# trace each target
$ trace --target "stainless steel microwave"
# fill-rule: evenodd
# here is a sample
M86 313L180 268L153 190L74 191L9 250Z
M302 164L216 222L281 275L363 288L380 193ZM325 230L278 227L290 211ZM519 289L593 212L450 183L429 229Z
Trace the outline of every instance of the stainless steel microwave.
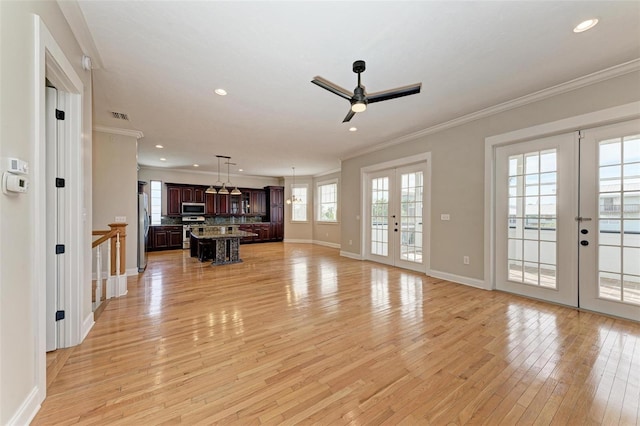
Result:
M204 215L205 213L206 207L205 203L181 203L181 214L190 216L199 215Z

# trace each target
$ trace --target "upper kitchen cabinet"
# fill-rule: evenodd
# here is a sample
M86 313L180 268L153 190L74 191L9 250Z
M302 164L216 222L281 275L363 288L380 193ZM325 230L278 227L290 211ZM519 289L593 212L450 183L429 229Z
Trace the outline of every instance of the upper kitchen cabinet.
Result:
M181 216L182 187L169 186L171 185L167 184L167 216Z
M268 216L267 189L255 189L245 188L241 189L242 195L236 195L206 194L207 186L170 183L166 183L167 191L167 216L181 216L182 209L181 208L182 203L205 203L205 216L212 216L216 215L225 216L231 215L238 216L244 215L259 216Z
M230 200L230 213L233 215L237 215L242 214L241 203L241 195L231 195L229 196Z
M206 202L206 198L205 194L206 188L204 187L194 187L193 190L193 202L200 203L204 203Z
M194 188L192 187L182 187L181 192L181 201L182 203L189 202L195 202L194 197Z
M215 208L215 213L219 215L226 215L230 214L230 195L224 195L218 194L214 196L216 197Z
M263 216L267 214L266 195L265 190L252 190L250 194L250 206L249 213L256 215Z
M206 188L201 186L197 186L180 184L166 183L167 189L167 216L180 216L182 211L181 206L182 203L205 203L205 192Z

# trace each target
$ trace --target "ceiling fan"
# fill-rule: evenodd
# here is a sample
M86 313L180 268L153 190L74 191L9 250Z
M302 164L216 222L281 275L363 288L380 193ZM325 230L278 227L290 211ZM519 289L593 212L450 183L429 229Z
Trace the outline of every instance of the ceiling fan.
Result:
M367 95L364 88L361 84L360 74L366 70L365 60L358 60L353 63L353 72L358 74L358 84L353 93L317 75L311 82L347 100L351 103L351 108L342 123L349 122L357 112L362 112L366 110L368 104L397 98L419 93L421 89L421 83L411 85L374 93Z

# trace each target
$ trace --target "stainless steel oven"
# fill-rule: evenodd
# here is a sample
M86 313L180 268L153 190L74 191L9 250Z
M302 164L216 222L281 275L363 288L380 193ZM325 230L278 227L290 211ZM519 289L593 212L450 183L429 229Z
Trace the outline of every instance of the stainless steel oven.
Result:
M189 249L190 247L190 238L192 227L192 225L187 224L183 224L183 243L182 248L185 249Z
M204 216L183 216L182 220L183 224L183 249L190 249L190 240L191 230L195 227L204 225L205 218Z

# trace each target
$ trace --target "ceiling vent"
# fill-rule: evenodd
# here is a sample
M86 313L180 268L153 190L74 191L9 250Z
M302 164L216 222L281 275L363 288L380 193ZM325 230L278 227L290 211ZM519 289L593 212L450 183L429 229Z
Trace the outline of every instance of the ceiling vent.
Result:
M127 114L119 112L111 112L113 118L123 120L129 121L129 118Z

